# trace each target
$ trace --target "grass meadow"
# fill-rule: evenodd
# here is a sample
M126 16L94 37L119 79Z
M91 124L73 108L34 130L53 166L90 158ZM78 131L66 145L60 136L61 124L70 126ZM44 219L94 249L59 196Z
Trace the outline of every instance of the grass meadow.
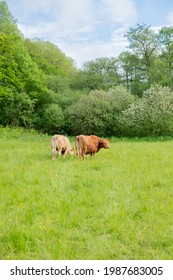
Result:
M173 259L173 140L161 141L135 141L112 139L110 150L100 150L93 160L88 154L85 161L79 160L76 155L51 161L50 136L37 134L19 129L8 129L0 128L0 260L21 260L26 259L39 260L77 260L81 259L86 260L128 260L132 259L147 260L154 259L158 260ZM72 145L74 147L74 139L70 137Z

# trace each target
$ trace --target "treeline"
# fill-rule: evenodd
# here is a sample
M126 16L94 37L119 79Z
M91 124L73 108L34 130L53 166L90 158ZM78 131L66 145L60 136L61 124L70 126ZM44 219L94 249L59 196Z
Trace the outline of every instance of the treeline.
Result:
M154 31L151 27L144 24L131 27L125 35L129 42L129 51L123 52L116 58L98 58L94 60L85 62L82 69L77 69L73 60L69 58L56 46L50 42L37 38L32 40L25 38L18 29L16 21L13 17L8 8L6 1L0 1L0 126L23 126L27 128L34 128L49 133L61 133L75 135L80 133L87 134L96 134L102 136L154 136L169 135L173 137L173 27L164 27L159 31Z

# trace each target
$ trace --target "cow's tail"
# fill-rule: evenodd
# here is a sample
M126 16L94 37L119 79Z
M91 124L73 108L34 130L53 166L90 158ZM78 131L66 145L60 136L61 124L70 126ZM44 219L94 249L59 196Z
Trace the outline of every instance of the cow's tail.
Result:
M75 140L76 150L76 154L79 158L81 156L81 152L80 141L80 136L78 136L80 135L76 136Z
M56 138L54 135L51 139L51 143L52 157L53 161L56 157L56 146L57 148Z
M51 149L56 148L56 139L54 135L51 139L51 148L53 148Z

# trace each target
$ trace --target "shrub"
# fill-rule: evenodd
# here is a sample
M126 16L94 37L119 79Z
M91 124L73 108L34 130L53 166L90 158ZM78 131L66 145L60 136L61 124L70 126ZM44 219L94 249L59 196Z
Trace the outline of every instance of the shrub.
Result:
M63 129L64 121L64 116L61 108L56 104L50 104L45 110L45 111L42 118L41 125L43 131L46 132L54 134L57 133L62 133Z
M71 106L68 112L68 127L72 135L83 133L81 134L96 134L102 136L110 136L114 135L119 136L121 129L119 119L121 112L126 108L134 101L135 97L132 95L123 87L119 86L107 92L99 90L91 91L88 96L82 96L80 100L75 104Z
M146 90L143 95L142 99L140 99L135 103L131 105L128 109L123 112L121 121L124 128L124 134L130 136L162 136L173 135L173 92L167 87L163 87L156 85L152 85L150 89Z

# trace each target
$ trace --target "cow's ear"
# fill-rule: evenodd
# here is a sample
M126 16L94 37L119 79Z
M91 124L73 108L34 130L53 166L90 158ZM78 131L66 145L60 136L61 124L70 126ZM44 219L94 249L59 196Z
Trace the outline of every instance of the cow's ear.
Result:
M100 137L99 143L102 143L103 141L102 137L101 139Z

